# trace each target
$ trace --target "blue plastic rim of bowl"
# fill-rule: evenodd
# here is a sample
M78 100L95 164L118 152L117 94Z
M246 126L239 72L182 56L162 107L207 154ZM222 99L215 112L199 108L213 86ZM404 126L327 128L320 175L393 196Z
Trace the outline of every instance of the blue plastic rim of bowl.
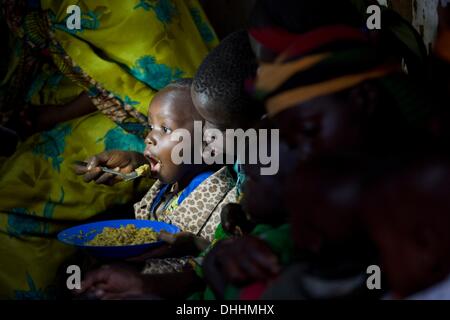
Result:
M98 246L86 245L86 243L94 238L98 234L102 232L105 227L117 228L131 224L136 226L138 228L152 228L154 231L159 232L163 230L173 234L177 233L181 230L173 225L158 221L144 220L129 219L127 220L113 220L90 223L77 226L62 231L57 235L58 240L68 245L75 246L84 249L93 256L104 258L127 258L137 256L143 254L147 249L159 246L164 242L160 241L144 244L119 246Z

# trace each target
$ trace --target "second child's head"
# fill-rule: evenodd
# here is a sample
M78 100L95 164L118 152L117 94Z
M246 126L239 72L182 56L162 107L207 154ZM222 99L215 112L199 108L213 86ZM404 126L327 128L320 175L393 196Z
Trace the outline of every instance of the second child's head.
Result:
M245 31L238 31L225 38L205 59L196 73L191 90L193 102L198 112L205 120L205 129L217 129L223 132L227 129L234 129L241 128L245 130L253 126L261 117L263 113L263 107L256 103L246 91L244 82L256 74L257 64L249 42L248 36ZM213 142L206 137L207 142L212 149L218 152L224 152L224 145L218 143L217 139Z
M187 129L193 138L194 132L194 121L203 121L193 105L190 93L192 79L182 79L169 85L155 95L149 107L148 118L149 132L145 140L146 146L144 154L150 164L152 175L164 183L168 184L183 181L190 178L201 169L200 165L185 164L177 165L172 159L172 150L180 142L171 138L172 133L178 129Z

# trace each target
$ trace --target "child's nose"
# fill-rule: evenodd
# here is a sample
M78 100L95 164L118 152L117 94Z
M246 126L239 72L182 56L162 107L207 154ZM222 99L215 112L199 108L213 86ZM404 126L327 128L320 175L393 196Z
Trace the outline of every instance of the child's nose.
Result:
M153 136L152 132L150 132L145 139L145 143L148 145L156 145L156 141L154 137Z

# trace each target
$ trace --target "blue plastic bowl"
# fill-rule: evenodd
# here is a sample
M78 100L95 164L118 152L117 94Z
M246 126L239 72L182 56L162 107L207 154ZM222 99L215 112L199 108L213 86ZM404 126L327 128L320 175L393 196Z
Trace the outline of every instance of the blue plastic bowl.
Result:
M160 246L164 241L158 241L146 244L118 246L98 246L86 245L86 243L94 238L97 234L102 232L105 227L119 228L130 224L134 225L138 228L151 228L155 231L158 232L162 230L174 234L180 231L178 227L163 222L146 220L128 219L130 220L113 220L91 223L77 226L62 231L57 235L58 240L68 245L75 246L84 249L90 254L96 257L103 258L121 259L139 256L151 248Z

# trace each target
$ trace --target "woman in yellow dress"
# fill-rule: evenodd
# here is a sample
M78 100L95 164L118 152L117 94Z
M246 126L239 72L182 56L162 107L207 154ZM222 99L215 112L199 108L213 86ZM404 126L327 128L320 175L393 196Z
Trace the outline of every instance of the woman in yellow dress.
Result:
M15 128L24 123L32 135L20 142L15 152L0 164L0 298L29 299L44 299L54 297L54 282L58 267L74 252L54 239L58 231L101 213L114 206L132 202L135 194L149 187L149 182L117 184L113 187L96 184L87 184L73 172L73 162L107 150L116 149L142 151L144 146L142 138L145 134L146 110L155 92L176 79L192 76L207 53L218 41L197 0L82 0L76 2L81 12L80 29L71 29L72 12L66 9L74 2L69 0L3 0L1 18L8 25L10 54L6 73L0 85L0 126ZM24 115L32 115L33 124L23 120Z

